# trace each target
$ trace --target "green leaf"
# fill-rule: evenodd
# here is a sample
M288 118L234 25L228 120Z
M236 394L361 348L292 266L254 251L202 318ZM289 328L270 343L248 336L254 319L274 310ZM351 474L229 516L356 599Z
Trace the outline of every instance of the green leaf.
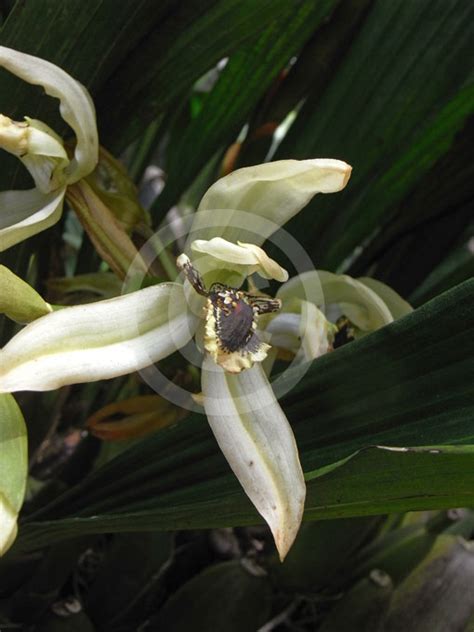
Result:
M342 519L307 522L303 524L294 543L283 564L275 557L270 560L270 573L275 576L278 585L297 592L308 590L315 592L334 587L338 590L341 585L346 585L353 575L352 571L355 554L364 542L376 533L384 517L377 516L356 518L350 520Z
M433 268L442 263L447 254L453 249L453 244L460 242L473 216L471 185L474 175L474 165L470 159L474 140L474 118L471 117L450 148L423 177L419 178L407 197L397 204L393 219L369 242L350 268L350 274L357 275L370 268L376 278L381 278L406 295L413 291ZM443 287L438 293L443 292L473 275L467 275Z
M349 188L339 199L326 200L317 210L311 204L307 212L311 217L311 232L304 217L293 220L290 230L310 249L315 234L325 250L318 255L317 265L331 269L341 264L345 258L383 223L389 220L396 204L407 195L418 179L448 150L456 132L460 130L473 109L472 67L469 53L474 21L474 6L459 0L449 3L427 0L410 3L398 0L389 3L379 0L374 4L341 67L322 95L318 92L309 97L277 153L278 158L290 157L304 158L324 155L343 159L354 166L354 174Z
M471 505L474 499L474 446L434 446L430 448L369 448L329 468L321 468L308 473L309 479L305 518L313 520L371 515L390 512L447 508L453 505ZM224 527L230 524L249 525L258 523L260 518L228 478L221 474L219 480L193 485L193 489L181 494L177 491L166 494L166 503L158 498L122 505L119 510L98 515L95 510L92 517L75 517L26 523L18 541L18 550L31 550L59 540L89 533L96 533Z
M189 0L185 3L174 2L166 17L149 32L147 39L135 48L99 94L98 104L99 120L103 122L102 131L104 140L114 148L123 148L140 133L144 131L146 125L165 109L176 107L176 102L189 92L194 82L223 58L246 46L249 39L256 36L291 6L294 11L294 2L289 0L204 0ZM116 105L110 110L111 100Z
M469 630L470 626L466 627L474 609L474 592L471 588L474 581L474 552L471 543L452 535L441 535L430 553L418 567L404 581L394 593L384 630L391 632L409 628L422 632L430 632L434 630Z
M472 281L459 286L388 326L316 360L305 377L286 399L284 409L293 425L308 486L305 518L310 519L367 515L398 511L471 505L474 500L474 445L448 445L473 443L472 417L473 395L469 372L472 356L474 317L472 294L474 285ZM147 439L88 476L79 485L24 522L21 547L33 548L57 539L88 532L96 532L210 527L257 523L259 519L229 470L213 439L203 418L195 417ZM374 446L421 446L407 451ZM296 374L287 373L284 379L293 380Z
M331 265L335 265L351 252L380 222L388 219L387 212L400 202L403 198L436 161L442 155L447 152L456 134L462 127L466 119L474 110L474 85L470 85L460 91L432 120L420 133L416 134L411 144L376 181L372 182L351 210L346 210L343 222L334 222L327 237L329 245L326 256ZM359 212L361 207L365 208L363 214ZM333 238L338 233L338 240Z
M281 72L252 114L248 131L236 163L240 167L258 164L265 160L274 141L274 129L284 121L289 122L309 93L323 92L329 81L333 78L346 54L373 0L346 0L338 3L332 12L316 28L310 38L288 68Z
M123 61L140 39L156 26L162 16L162 11L149 1L136 3L133 12L127 3L118 4L112 0L86 0L82 2L62 3L55 0L45 0L40 3L17 3L2 27L0 32L3 45L41 57L58 65L89 88L94 95L98 88ZM25 114L48 122L59 133L62 129L57 100L40 98L41 89L25 84L4 71L0 75L0 91L2 95L2 112L14 118L21 119ZM0 189L10 188L17 165L2 170ZM169 3L163 2L161 6L164 10ZM87 51L87 54L77 54L78 50Z
M237 561L231 561L211 566L182 586L165 604L157 616L152 618L150 622L152 629L174 632L187 632L192 629L208 630L224 630L228 632L240 632L256 630L264 623L270 612L270 584L262 569Z
M55 0L45 0L40 3L17 3L0 30L2 44L44 58L58 65L89 88L96 102L101 142L109 146L122 148L146 129L149 122L176 102L200 76L221 59L241 47L246 40L258 33L292 3L288 0L263 0L257 3L252 0L195 0L183 4L170 0L157 3L153 0L142 0L131 7L127 2L118 4L113 0L86 0L82 2L62 3ZM59 132L57 106L53 100L39 99L40 91L1 73L2 112L14 118L20 118L26 114L46 121ZM17 167L10 161L2 174L0 190L10 184ZM78 50L88 52L79 55Z
M27 439L26 428L22 413L13 396L6 394L0 394L0 539L0 556L4 554L11 546L16 536L17 530L17 517L22 505L26 487L27 469Z
M335 0L326 0L316 3L288 3L284 10L263 30L257 40L232 56L213 90L206 96L202 109L185 130L178 129L170 140L167 158L167 169L169 174L165 188L155 203L154 210L158 220L174 204L214 153L225 145L233 142L246 119L275 77L301 47L317 26L329 13L335 4Z
M143 615L143 603L150 598L150 593L157 592L157 585L172 551L171 535L162 533L130 534L125 533L115 537L106 549L103 562L87 594L87 611L97 626L125 628L128 620L129 629L134 628L130 622L138 612Z
M451 253L436 267L432 271L410 297L410 300L416 304L420 304L430 299L457 284L467 279L474 277L474 240L472 227L465 239L465 241L453 249Z
M358 516L401 511L442 508L457 505L469 505L473 502L472 480L468 473L474 462L474 446L435 446L431 447L409 448L373 447L359 452L326 475L320 469L306 474L315 483L309 487L307 516L315 518L322 517Z
M349 629L355 632L362 632L366 630L383 630L383 624L393 592L393 585L389 576L375 568L369 576L358 581L333 607L318 629L322 632L340 632L345 629ZM350 621L350 628L345 627Z

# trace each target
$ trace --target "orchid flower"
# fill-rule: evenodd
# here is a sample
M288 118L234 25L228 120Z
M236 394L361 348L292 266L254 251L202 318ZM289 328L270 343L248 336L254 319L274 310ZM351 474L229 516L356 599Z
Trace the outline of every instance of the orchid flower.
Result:
M315 194L342 190L347 182L352 168L338 160L287 160L241 169L218 181L208 190L197 211L189 234L196 237L177 260L187 279L185 283L163 283L112 299L65 308L37 319L14 336L0 352L0 393L24 390L50 390L68 384L111 378L147 367L184 346L195 335L203 351L202 378L203 403L210 425L225 456L248 496L271 528L280 557L284 558L296 535L303 515L305 495L305 483L292 430L276 399L261 363L270 348L257 331L259 319L278 312L281 300L245 292L237 288L248 275L257 273L263 277L285 282L289 275L259 247L271 233L302 209ZM240 214L244 216L244 227L235 220Z
M93 171L98 161L98 141L94 105L86 89L62 69L47 61L0 45L0 66L30 84L42 86L48 95L59 99L61 116L77 136L73 158L68 156L61 138L43 122L27 117L21 122L14 121L7 116L0 114L0 147L19 158L31 175L36 187L29 190L6 191L0 193L0 252L50 227L60 219L67 187L83 178Z

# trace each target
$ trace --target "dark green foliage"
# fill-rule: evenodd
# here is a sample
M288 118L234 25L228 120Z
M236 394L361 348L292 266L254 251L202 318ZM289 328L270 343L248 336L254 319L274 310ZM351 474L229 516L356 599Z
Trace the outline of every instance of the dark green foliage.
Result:
M129 446L102 450L94 437L81 442L71 458L65 447L90 414L107 403L146 391L135 377L72 387L48 394L24 393L18 398L28 423L33 477L45 484L24 506L17 543L0 562L0 628L24 624L37 631L221 630L253 632L270 621L266 630L470 632L473 625L473 512L448 508L474 506L473 346L474 334L473 182L474 94L472 55L474 4L465 0L258 0L140 0L134 3L111 0L0 1L0 44L41 56L63 67L88 87L95 99L101 143L120 157L137 181L150 163L165 168L166 185L151 207L154 227L179 200L196 204L207 187L225 170L273 159L329 157L346 160L354 169L348 188L336 195L318 196L286 226L320 268L379 278L419 308L405 318L316 360L281 403L295 430L308 486L305 523L283 566L277 561L273 546L260 520L219 451L204 418L196 415ZM96 273L101 262L86 237L75 259L62 239L65 218L56 226L0 255L0 260L47 296L47 279L65 275L65 263L77 273ZM56 102L0 69L0 112L13 117L36 116L62 131ZM0 190L29 185L16 161L0 153ZM272 133L290 115L298 114L279 144ZM17 327L0 316L0 347ZM172 380L183 368L173 357L162 368ZM225 57L225 68L214 68Z

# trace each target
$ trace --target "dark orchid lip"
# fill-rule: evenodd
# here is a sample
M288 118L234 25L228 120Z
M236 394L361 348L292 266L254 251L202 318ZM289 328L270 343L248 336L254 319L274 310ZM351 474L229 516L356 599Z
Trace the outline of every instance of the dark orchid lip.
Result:
M250 303L245 293L228 287L224 289L220 288L215 292L212 286L208 298L215 320L215 332L219 345L224 351L231 352L248 350L253 352L257 351L260 345L260 341L255 333L257 313Z
M261 314L275 312L281 308L281 300L254 295L220 283L215 283L207 290L199 273L194 267L186 255L181 255L178 259L177 264L197 293L207 298L205 348L218 363L231 372L239 372L245 368L249 368L254 361L262 360L266 355L269 346L260 340L256 332L258 316Z

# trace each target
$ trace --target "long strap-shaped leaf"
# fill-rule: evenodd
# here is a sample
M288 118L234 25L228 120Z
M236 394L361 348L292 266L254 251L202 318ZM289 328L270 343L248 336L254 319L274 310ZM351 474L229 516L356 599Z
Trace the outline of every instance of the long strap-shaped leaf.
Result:
M337 267L369 235L389 219L399 203L415 184L449 148L455 135L463 126L473 109L472 65L469 53L473 35L474 5L463 0L419 0L415 2L375 0L345 59L323 92L317 89L309 96L279 149L275 158L304 158L319 155L341 156L355 168L350 186L343 195L311 203L305 213L293 220L291 233L311 252L315 233L322 247L316 262L318 266L330 269ZM427 89L419 89L430 76ZM418 214L414 212L411 220L416 222Z
M155 203L155 210L159 218L172 205L214 153L233 141L252 109L293 55L298 52L312 32L331 11L335 4L334 0L324 0L317 3L294 2L288 4L280 14L272 9L275 19L270 25L262 24L258 37L232 56L213 90L205 97L202 111L184 130L180 127L174 130L168 153L168 177L165 189ZM188 149L191 145L195 149L190 156Z
M320 518L473 504L474 456L470 445L450 449L447 444L474 444L472 376L474 309L472 301L474 280L457 287L396 322L314 362L306 377L291 394L284 409L293 424L308 484L307 517ZM82 483L36 515L20 532L25 548L88 532L209 527L258 522L258 516L232 476L211 435L204 418L195 418L151 437L87 477ZM409 451L380 448L357 452L370 445L421 446L419 450Z

